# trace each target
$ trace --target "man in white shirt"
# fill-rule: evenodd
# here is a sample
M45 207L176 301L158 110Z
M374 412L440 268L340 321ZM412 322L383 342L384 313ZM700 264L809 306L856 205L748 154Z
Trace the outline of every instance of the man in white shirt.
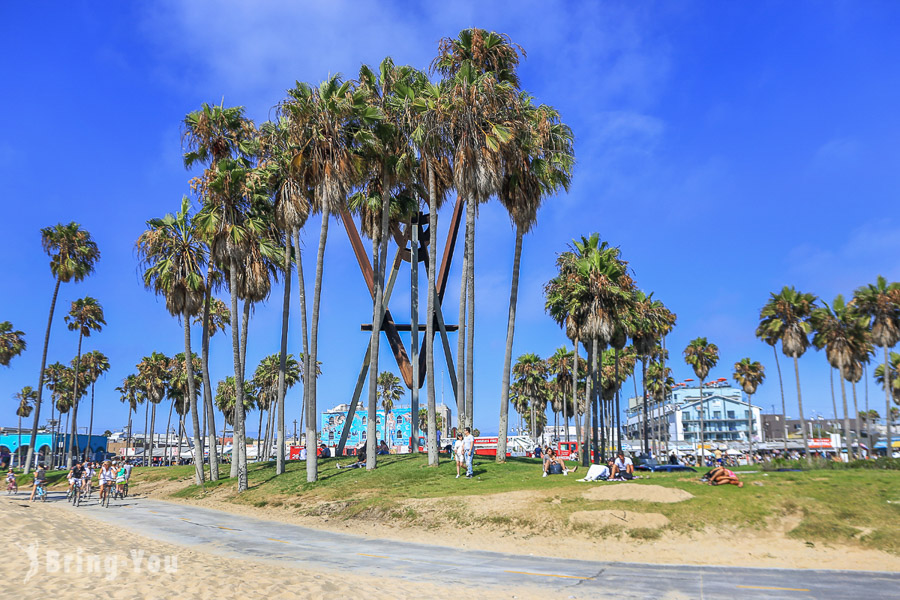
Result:
M623 479L633 479L634 468L632 459L629 457L625 457L623 452L620 451L616 459L613 464L612 472L610 478L614 479L618 478Z
M471 432L471 428L467 427L465 429L465 436L463 442L463 447L467 471L466 478L473 478L473 465L474 445L475 439Z

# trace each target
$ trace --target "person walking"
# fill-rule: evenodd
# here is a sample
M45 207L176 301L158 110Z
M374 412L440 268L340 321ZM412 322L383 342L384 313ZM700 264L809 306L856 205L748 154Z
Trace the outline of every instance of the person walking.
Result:
M467 471L466 476L468 478L473 478L473 465L474 447L475 439L471 432L471 427L465 427L465 436L463 442L464 453Z
M461 469L466 467L464 444L462 432L458 432L455 440L453 449L456 463L456 469L457 471L456 478L459 478L461 474Z

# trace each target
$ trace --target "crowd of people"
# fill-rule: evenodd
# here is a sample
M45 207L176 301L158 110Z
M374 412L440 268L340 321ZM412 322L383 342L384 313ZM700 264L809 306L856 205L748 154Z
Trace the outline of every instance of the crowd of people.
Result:
M128 460L109 461L82 461L78 459L68 471L66 478L68 484L67 497L75 493L88 495L96 479L100 494L101 502L105 497L110 492L123 496L125 492L125 487L130 478L133 466ZM48 482L46 466L41 462L34 472L32 487L29 499L33 502L40 491L44 491ZM11 466L6 477L8 491L18 493L17 477Z

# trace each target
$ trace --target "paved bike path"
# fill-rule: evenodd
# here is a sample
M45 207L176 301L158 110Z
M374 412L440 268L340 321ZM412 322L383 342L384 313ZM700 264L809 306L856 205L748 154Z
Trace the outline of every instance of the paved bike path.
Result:
M324 569L442 584L458 584L514 590L526 588L565 598L689 598L742 600L747 599L838 599L861 597L871 600L899 598L900 573L667 565L571 560L479 551L370 538L308 528L188 505L131 497L116 501L107 509L93 502L71 510L152 538L236 558L260 560L309 569Z

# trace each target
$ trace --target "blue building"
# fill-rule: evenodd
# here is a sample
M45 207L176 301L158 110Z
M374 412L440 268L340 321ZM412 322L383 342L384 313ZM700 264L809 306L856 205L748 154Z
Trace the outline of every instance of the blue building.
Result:
M22 430L21 435L17 432L11 434L8 430L0 435L0 464L8 464L16 458L17 450L21 438L21 460L25 461L31 437L31 431ZM58 453L65 453L69 447L70 435L45 432L38 432L36 439L36 463L47 463L55 443ZM89 454L92 459L100 459L107 451L107 438L103 436L79 434L74 437L80 456L89 444Z
M386 441L389 446L403 446L407 445L411 435L412 427L410 407L392 409L387 416L387 434ZM338 444L348 413L348 405L340 405L334 409L321 414L320 437L321 442L332 447ZM368 421L366 410L357 410L354 414L350 431L347 440L346 447L351 448L366 440ZM385 411L379 410L377 414L377 421L376 425L377 437L376 443L380 443L385 433Z

